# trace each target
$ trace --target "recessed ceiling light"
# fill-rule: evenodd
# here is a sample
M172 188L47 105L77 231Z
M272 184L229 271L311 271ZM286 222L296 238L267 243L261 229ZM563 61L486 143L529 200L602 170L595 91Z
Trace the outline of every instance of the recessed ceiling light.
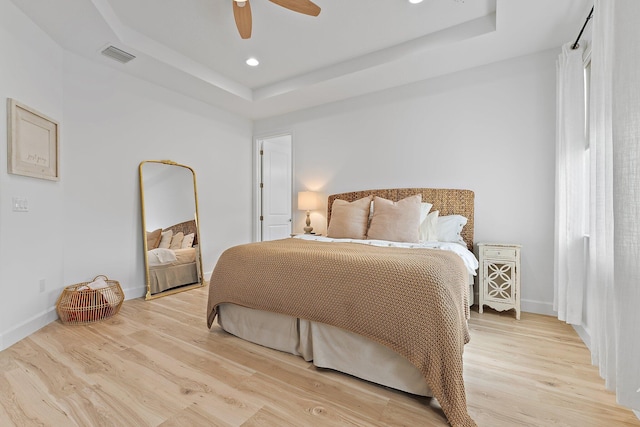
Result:
M254 67L258 65L259 65L259 61L255 58L252 57L252 58L247 59L246 62L247 65Z
M408 1L412 4L417 4L422 2L424 0L410 0Z

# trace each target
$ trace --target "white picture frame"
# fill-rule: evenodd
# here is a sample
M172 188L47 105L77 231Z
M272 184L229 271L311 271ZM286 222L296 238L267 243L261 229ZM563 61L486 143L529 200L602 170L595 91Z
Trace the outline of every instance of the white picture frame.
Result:
M7 110L8 114L8 173L55 181L59 181L60 177L59 162L59 126L58 122L37 111L22 104L13 99L8 98Z

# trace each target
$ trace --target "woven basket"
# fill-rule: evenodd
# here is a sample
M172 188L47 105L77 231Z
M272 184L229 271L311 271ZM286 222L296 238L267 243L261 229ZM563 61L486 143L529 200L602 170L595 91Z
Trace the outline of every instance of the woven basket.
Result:
M98 275L90 282L84 282L68 286L63 291L57 301L56 306L59 317L62 323L67 324L87 324L103 320L111 317L119 312L124 299L124 294L118 281L110 280L105 275ZM96 289L88 289L87 285L101 277L104 278L108 286L104 288Z

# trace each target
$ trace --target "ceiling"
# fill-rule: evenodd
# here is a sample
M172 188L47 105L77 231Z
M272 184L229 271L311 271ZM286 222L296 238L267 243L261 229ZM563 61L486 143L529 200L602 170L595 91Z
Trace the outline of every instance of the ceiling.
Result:
M267 0L251 0L253 31L251 39L241 39L235 26L231 0L77 0L55 1L11 0L65 49L173 90L253 119L264 118L373 92L559 46L575 39L592 5L591 0L425 0L419 4L411 4L406 0L313 0L323 9L317 18L289 11ZM130 63L122 64L100 54L109 44L137 56ZM260 66L250 68L244 61L250 57L258 58Z

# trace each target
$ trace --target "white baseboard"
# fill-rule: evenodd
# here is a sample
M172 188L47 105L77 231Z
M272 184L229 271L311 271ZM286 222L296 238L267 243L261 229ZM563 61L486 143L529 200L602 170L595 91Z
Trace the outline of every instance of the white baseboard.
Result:
M17 342L33 333L57 319L58 317L55 306L37 314L6 331L0 334L0 350L4 350Z
M125 300L127 300L135 298L145 297L146 293L146 286L142 287L138 286L137 287L127 288L123 288L123 292L125 296Z
M577 333L581 339L590 351L591 351L591 346L590 333L588 329L583 325L572 325L574 329Z
M633 410L634 413L639 420L640 418L640 411Z
M553 303L531 300L527 300L523 299L521 302L521 311L526 312L540 314L545 315L556 316L556 313L553 309Z
M549 302L545 302L525 299L521 299L521 311L526 312L545 315L556 316L557 314L553 309L553 303ZM476 290L473 295L474 303L477 305L479 301L479 296ZM475 288L477 289L477 285Z
M551 303L532 300L526 300L522 299L521 302L521 311L524 312L553 316L557 316L557 313L553 309L553 304ZM479 300L478 292L473 293L474 304L477 305Z
M53 306L37 314L6 331L0 334L0 350L4 350L24 338L39 330L41 328L58 319L56 308L57 307ZM132 288L123 289L125 299L144 297L146 293L146 287L136 287Z

